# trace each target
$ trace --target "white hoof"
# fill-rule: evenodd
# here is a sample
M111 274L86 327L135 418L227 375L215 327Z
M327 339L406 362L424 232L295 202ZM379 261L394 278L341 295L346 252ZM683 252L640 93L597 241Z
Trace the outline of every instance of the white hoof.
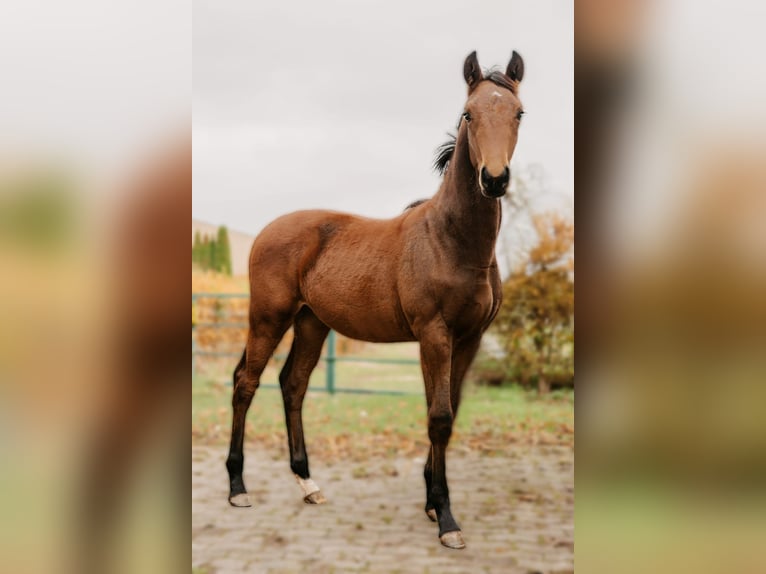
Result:
M465 548L465 544L462 536L461 531L454 531L443 534L440 538L441 544L448 548L455 549L461 549Z
M308 504L323 504L327 502L327 500L319 490L315 492L310 494L304 497L304 502Z
M304 494L304 501L308 504L323 504L327 502L326 498L322 495L318 486L311 478L303 479L297 475L295 475L296 479Z
M229 498L229 502L232 506L237 507L250 507L252 506L251 502L247 493L241 493Z
M425 511L429 519L433 522L437 522L438 518L435 509L432 508Z

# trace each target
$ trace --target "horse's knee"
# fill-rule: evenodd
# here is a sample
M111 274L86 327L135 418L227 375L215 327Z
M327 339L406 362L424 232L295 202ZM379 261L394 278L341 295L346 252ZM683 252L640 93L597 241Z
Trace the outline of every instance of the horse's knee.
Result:
M451 434L454 418L452 412L448 409L442 409L429 412L428 425L429 437L432 443L438 443L448 440Z

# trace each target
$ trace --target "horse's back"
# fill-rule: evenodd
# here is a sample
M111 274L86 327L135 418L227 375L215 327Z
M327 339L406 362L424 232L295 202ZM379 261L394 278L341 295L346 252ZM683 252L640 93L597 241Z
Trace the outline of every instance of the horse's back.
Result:
M343 234L363 241L365 237L373 237L386 227L387 220L376 220L340 212L324 210L303 210L289 213L279 217L267 225L255 239L250 254L250 271L261 270L276 263L281 268L310 263L311 260L318 256L333 238Z
M399 307L397 291L397 271L403 243L402 216L387 220L367 218L339 212L319 210L309 210L290 213L275 220L265 228L255 240L250 259L251 289L256 307L267 306L294 311L297 305L307 304L321 320L340 332L359 339L376 340L406 340L412 336Z

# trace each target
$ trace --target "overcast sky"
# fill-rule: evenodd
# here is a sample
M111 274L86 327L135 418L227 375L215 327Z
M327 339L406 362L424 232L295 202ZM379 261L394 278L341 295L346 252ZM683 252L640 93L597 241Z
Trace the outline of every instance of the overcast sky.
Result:
M194 0L193 57L194 217L254 234L276 216L298 209L327 208L377 217L394 216L415 199L432 196L440 182L431 169L434 150L455 126L467 93L461 71L466 55L476 49L482 67L506 66L513 48L523 55L526 73L519 92L527 111L511 166L542 165L551 188L571 204L573 181L573 7L568 0L504 0L496 2L427 0L414 2L333 0L318 2L271 2Z
M182 134L188 133L191 108L192 35L192 13L186 0L140 0L104 2L99 0L0 2L0 162L42 164L47 162L65 165L79 177L122 181L155 153L162 152ZM102 191L114 190L114 186L107 185Z

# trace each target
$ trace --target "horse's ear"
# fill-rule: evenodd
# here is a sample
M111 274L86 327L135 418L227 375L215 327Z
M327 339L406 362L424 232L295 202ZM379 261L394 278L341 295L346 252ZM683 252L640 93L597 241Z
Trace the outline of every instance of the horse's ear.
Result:
M473 51L465 60L463 73L465 80L469 87L469 89L473 89L482 79L482 73L478 61L476 51Z
M514 50L512 53L512 56L506 70L506 75L515 81L519 82L522 80L524 73L524 62L521 56Z

